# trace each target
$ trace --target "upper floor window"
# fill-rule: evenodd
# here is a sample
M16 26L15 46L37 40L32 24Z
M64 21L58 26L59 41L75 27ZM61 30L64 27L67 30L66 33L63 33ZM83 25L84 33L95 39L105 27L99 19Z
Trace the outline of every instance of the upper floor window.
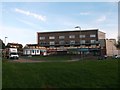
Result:
M80 44L85 44L85 40L80 40Z
M55 42L54 41L50 41L49 44L51 45L55 45Z
M64 39L66 37L64 36L59 36L59 39Z
M70 44L75 44L75 42L76 41L72 40L71 39Z
M49 39L55 39L55 37L53 36L49 36Z
M95 34L91 34L90 37L96 37L96 35Z
M47 43L45 42L40 42L40 45L45 45Z
M91 43L95 43L97 41L95 40L91 40Z
M44 37L39 37L40 40L44 40L46 38Z
M75 35L70 35L69 38L75 38Z
M85 38L85 35L80 35L80 38Z
M65 42L63 41L59 41L59 44L65 44Z

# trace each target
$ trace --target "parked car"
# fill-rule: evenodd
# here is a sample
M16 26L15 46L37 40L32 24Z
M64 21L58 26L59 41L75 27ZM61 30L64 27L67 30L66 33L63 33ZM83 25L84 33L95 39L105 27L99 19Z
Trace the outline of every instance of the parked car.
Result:
M115 55L112 57L116 59L120 58L120 55Z
M107 59L108 56L106 55L104 55L104 59Z

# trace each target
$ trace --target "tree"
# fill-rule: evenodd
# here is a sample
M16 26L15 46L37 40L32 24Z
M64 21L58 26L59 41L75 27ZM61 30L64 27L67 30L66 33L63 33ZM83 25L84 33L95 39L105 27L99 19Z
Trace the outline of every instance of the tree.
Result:
M2 41L2 49L5 49L5 45Z
M1 39L0 40L0 47L1 49L5 49L5 45Z

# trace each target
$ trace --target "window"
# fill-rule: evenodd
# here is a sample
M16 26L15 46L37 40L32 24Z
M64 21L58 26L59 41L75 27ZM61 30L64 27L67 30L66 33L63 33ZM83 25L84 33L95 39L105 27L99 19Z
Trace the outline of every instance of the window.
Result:
M72 40L71 39L70 44L75 44L75 42L76 41Z
M85 38L85 35L80 35L80 38Z
M54 36L50 36L49 39L55 39L55 37Z
M55 42L54 41L50 41L49 44L51 45L55 45Z
M75 35L70 35L69 38L75 38Z
M95 43L96 40L91 40L91 43Z
M64 36L59 36L59 39L64 39L66 37Z
M45 42L40 42L40 45L45 45L47 43Z
M65 42L63 41L59 41L59 44L65 44Z
M32 50L32 53L34 53L34 50Z
M85 40L80 40L80 44L85 44Z
M37 50L37 53L39 53L39 50Z
M95 34L91 34L90 37L96 37L96 35Z
M44 40L46 38L44 37L39 37L40 40Z

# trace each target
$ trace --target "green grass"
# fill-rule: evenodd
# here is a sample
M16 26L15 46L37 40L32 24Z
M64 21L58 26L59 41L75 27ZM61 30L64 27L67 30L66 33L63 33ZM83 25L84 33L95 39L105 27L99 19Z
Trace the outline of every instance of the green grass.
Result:
M80 60L82 61L74 62L53 62L35 63L16 63L4 62L3 65L3 75L2 73L3 79L2 77L3 83L2 81L3 88L117 88L118 84L118 60Z
M48 56L34 56L30 57L26 56L22 56L22 58L34 60L71 60L71 56L69 55L52 55Z

